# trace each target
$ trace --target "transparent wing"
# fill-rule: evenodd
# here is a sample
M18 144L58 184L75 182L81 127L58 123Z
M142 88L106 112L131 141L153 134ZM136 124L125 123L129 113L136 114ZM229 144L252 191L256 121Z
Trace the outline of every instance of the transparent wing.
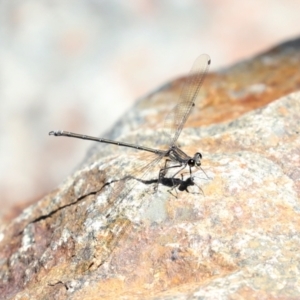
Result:
M123 214L123 210L128 206L128 203L122 203L127 201L126 197L127 197L134 188L137 183L150 178L151 176L157 178L158 178L159 167L157 171L157 174L153 174L153 170L159 163L163 159L163 155L157 156L153 159L154 154L146 154L139 160L134 161L135 166L132 170L132 167L125 166L115 174L109 177L114 178L112 182L114 186L112 191L108 196L112 205L107 209L106 214L109 218L119 218ZM148 155L148 159L144 159L147 157ZM143 204L141 203L139 206ZM150 158L151 156L152 160Z
M162 156L157 156L153 159L154 155L136 155L137 160L133 161L123 161L122 157L118 156L115 160L108 162L104 169L107 177L113 179L107 183L102 196L104 202L98 200L103 206L97 213L101 225L96 234L98 238L101 251L97 251L94 257L93 262L96 267L100 266L110 255L119 242L127 233L132 224L132 218L134 218L139 211L139 209L144 203L144 197L140 195L135 199L128 196L139 182L143 182L143 179L147 179L153 177L157 177L153 171L153 170L163 158ZM142 190L144 193L144 188L142 185Z
M175 144L189 115L190 115L192 109L195 104L195 101L210 65L210 57L206 54L201 54L196 60L191 70L182 90L177 104L170 112L165 119L164 127L165 143L169 145Z

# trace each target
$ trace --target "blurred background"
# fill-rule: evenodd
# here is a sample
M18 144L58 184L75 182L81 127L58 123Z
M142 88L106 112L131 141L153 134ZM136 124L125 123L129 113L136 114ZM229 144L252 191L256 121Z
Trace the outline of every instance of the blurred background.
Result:
M79 140L48 137L48 131L60 129L99 136L111 127L118 118L140 97L149 93L169 81L188 72L197 56L202 53L207 53L212 57L212 70L227 66L239 60L253 56L277 44L297 36L300 32L299 22L300 0L254 0L250 1L228 0L219 1L211 0L130 0L126 1L110 0L22 0L1 0L0 5L0 206L0 218L18 213L24 205L34 202L53 189L67 177L83 159L91 143Z

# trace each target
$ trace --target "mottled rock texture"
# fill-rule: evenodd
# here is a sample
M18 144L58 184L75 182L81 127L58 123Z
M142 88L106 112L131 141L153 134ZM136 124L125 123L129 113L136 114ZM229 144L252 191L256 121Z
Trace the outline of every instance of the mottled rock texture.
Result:
M131 150L98 144L88 154L84 164L58 188L34 205L30 206L0 234L0 291L2 299L244 299L300 299L300 201L300 93L295 92L300 89L300 41L296 40L281 45L265 53L221 71L208 75L194 110L179 140L182 149L191 155L200 150L203 156L203 170L194 171L195 185L186 186L189 192L170 187L168 183L158 185L158 191L154 192L159 168L153 169L143 183L135 179L121 180L128 173L135 175L135 170L150 159L150 155ZM123 118L109 134L110 138L157 147L160 135L160 124L176 100L186 77L177 80L139 101L133 110ZM124 200L120 196L128 183L133 190Z

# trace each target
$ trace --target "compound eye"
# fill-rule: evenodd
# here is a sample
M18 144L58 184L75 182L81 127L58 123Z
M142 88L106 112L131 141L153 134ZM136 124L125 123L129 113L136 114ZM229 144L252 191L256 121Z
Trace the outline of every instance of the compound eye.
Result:
M202 154L200 153L196 153L195 157L196 165L199 166L201 165Z
M190 159L188 162L189 167L190 166L194 166L195 164L195 163L194 159ZM197 164L197 163L196 162L196 164Z

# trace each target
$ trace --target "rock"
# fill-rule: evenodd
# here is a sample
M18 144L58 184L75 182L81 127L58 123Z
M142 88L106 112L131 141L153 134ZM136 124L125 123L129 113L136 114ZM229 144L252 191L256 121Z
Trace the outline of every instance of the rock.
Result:
M137 299L215 299L221 296L225 298L278 298L293 299L300 298L298 263L300 259L300 202L300 139L299 135L300 93L290 93L300 88L299 64L300 60L299 40L276 47L263 54L216 73L209 74L201 91L194 113L188 120L179 142L186 153L193 154L199 150L203 155L202 168L193 172L194 182L189 182L186 175L173 186L168 180L159 185L155 194L159 165L141 180L135 179L137 170L155 156L133 150L98 144L91 150L83 166L56 190L22 212L0 235L0 291L3 299ZM107 135L112 138L157 147L160 128L153 130L173 104L186 78L182 78L173 82L138 102L137 106ZM121 195L129 190L124 200Z

